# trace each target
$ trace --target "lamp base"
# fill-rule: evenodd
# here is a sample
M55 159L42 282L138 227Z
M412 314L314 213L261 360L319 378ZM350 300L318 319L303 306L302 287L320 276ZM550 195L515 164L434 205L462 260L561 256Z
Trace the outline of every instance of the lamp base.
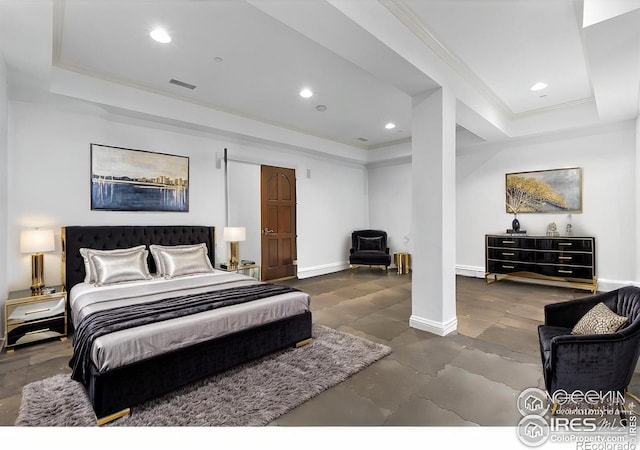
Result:
M32 270L31 285L31 289L32 295L41 294L44 286L43 265L43 253L31 254L31 266Z
M236 270L238 269L239 259L239 242L232 241L231 243L230 241L230 252L229 269L232 270Z

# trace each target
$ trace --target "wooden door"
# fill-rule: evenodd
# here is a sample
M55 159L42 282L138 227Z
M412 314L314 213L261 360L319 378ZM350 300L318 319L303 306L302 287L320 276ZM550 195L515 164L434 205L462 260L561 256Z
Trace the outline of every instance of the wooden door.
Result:
M295 170L270 166L261 166L261 226L262 280L266 281L292 277L296 276L297 255L296 248L296 189Z

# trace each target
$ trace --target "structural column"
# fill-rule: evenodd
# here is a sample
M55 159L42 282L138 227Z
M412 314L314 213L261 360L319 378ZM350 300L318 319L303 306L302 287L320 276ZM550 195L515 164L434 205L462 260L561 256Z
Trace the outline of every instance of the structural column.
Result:
M455 191L455 97L444 87L413 97L412 142L412 234L413 238L412 285L412 313L409 326L443 336L457 330L456 305L455 244L455 210L456 206Z

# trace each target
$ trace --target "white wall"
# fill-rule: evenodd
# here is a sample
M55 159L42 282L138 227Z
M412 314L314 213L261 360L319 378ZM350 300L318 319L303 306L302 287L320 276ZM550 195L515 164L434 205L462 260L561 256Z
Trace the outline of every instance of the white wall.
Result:
M0 51L0 256L0 287L0 291L2 298L7 290L7 267L8 263L7 248L8 243L7 232L7 224L8 220L7 209L8 170L7 145L8 114L7 79L7 71L5 62L2 54ZM4 324L4 307L0 308L0 323ZM0 336L4 335L4 325L0 325ZM0 349L4 346L0 343Z
M640 173L636 160L636 124L632 121L591 130L555 136L539 137L512 143L473 146L457 151L456 190L456 264L458 274L484 277L484 234L503 233L511 225L512 215L506 213L504 205L505 173L568 167L583 167L583 213L571 216L575 235L596 236L596 243L599 290L611 290L623 284L640 281L640 270L637 266L638 241L636 215L638 204L636 197L637 183ZM390 216L410 213L411 194L407 179L411 177L411 163L407 162L386 165L379 162L369 166L370 214L372 226L384 226L389 229L394 241L405 232L400 220ZM570 218L564 214L521 214L520 218L521 226L530 234L545 234L548 223L555 222L561 232Z
M260 168L259 164L231 161L228 164L229 196L229 226L241 226L246 228L246 241L239 243L239 253L240 259L251 260L261 264L261 229Z
M394 252L412 252L411 220L412 216L411 207L412 194L411 189L412 169L410 160L406 158L400 161L394 161L387 163L375 163L368 166L369 199L370 211L369 215L371 228L385 230L388 235L388 243L392 256Z
M511 144L478 146L457 153L457 267L484 274L484 234L504 233L510 226L513 216L505 212L504 184L506 173L569 167L583 167L583 213L571 215L575 235L595 236L599 289L608 290L636 279L635 258L636 227L635 223L635 131L633 121L589 131L584 134L532 139ZM531 234L544 235L549 222L555 222L562 233L570 217L565 214L520 214L521 227Z
M239 245L240 258L260 261L260 164L291 168L296 171L297 207L297 234L298 278L304 278L333 272L347 268L351 231L368 225L368 209L366 171L364 165L333 158L328 159L316 156L262 145L258 154L255 149L241 144L228 148L229 171L230 225L247 226L247 240Z
M57 230L64 225L167 224L197 224L214 225L219 228L216 258L218 262L226 261L227 243L220 239L225 221L224 164L216 164L226 147L232 156L250 162L249 171L259 176L254 169L261 164L295 166L298 174L298 250L299 272L306 274L326 273L346 267L348 256L345 243L351 230L366 223L366 172L362 165L307 155L256 143L239 143L237 138L227 138L175 126L162 125L112 114L83 102L52 99L47 102L12 101L9 134L8 243L7 260L14 262L6 269L8 289L23 288L30 283L29 255L20 254L17 238L21 229L33 227L51 227ZM91 211L90 206L90 143L95 143L188 156L190 160L190 211L186 213L123 212ZM61 280L59 241L56 251L45 255L45 284L57 284ZM237 212L255 207L245 201L232 202L233 218L240 220L242 214ZM260 191L256 179L251 180L250 188L240 187L241 197L251 198ZM241 257L254 257L241 244ZM232 174L236 181L245 175ZM308 168L312 178L305 178Z

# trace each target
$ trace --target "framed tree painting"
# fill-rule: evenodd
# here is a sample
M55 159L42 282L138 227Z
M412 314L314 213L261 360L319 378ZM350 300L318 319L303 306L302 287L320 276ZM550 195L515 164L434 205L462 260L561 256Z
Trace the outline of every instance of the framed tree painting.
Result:
M512 173L506 174L506 212L514 214L527 213L582 213L582 168L564 168L559 169Z
M91 143L91 210L127 211L160 211L189 212L189 161L188 157L101 145Z

